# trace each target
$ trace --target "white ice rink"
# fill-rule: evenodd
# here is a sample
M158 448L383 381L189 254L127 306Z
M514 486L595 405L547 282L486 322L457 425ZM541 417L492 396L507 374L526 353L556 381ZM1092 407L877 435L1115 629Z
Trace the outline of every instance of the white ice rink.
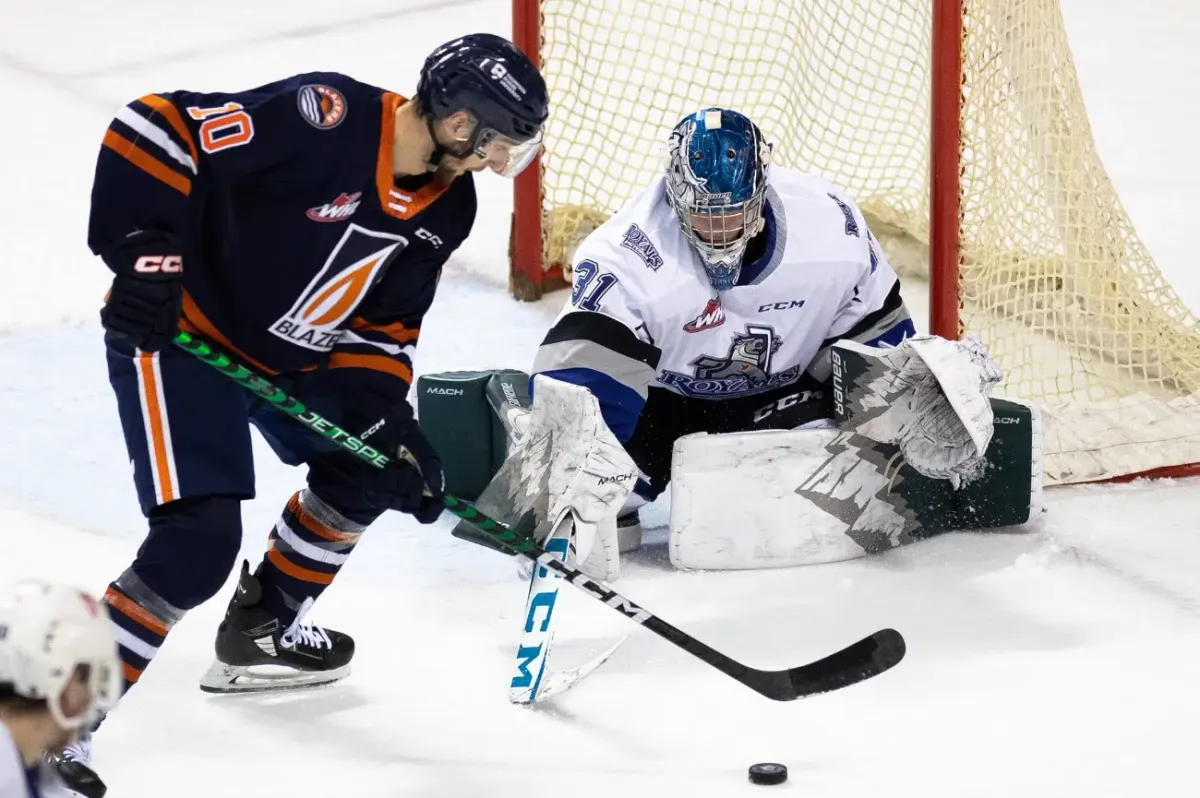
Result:
M851 689L788 704L771 703L564 586L553 666L576 665L631 629L634 636L603 669L547 707L511 707L506 688L525 592L510 560L450 537L451 519L426 528L391 513L374 526L312 617L357 637L358 652L352 676L334 687L287 696L214 698L197 690L231 586L176 627L153 666L96 735L96 764L115 798L246 796L443 797L569 796L718 798L765 794L824 797L1196 796L1196 745L1200 740L1200 481L1185 480L1052 490L1044 517L1022 534L952 534L874 558L818 567L739 574L681 574L670 570L665 551L665 506L649 512L651 546L634 556L619 589L720 650L757 667L785 667L813 659L881 627L894 626L908 639L909 656L894 671ZM85 244L91 172L110 115L129 98L172 88L236 90L305 70L334 70L411 94L422 57L438 43L476 29L509 33L509 0L209 1L197 4L127 0L0 0L0 96L8 109L0 140L0 582L34 574L74 582L98 592L130 562L144 533L105 370L97 311L109 274ZM1062 0L1100 152L1141 235L1183 296L1200 310L1200 285L1193 232L1200 210L1197 149L1200 7L1177 0ZM419 372L504 366L527 368L562 295L529 306L510 299L503 289L511 198L508 182L485 175L477 230L452 261L422 335ZM246 503L244 555L257 563L274 520L304 472L277 464L264 444L257 449L259 499ZM749 786L745 768L760 760L786 763L792 776L782 788Z

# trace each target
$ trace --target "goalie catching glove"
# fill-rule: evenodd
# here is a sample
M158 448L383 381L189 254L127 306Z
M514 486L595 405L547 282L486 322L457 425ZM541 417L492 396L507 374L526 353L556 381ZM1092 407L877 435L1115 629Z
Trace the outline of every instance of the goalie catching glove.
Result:
M985 462L984 456L993 434L993 411L988 397L1003 375L980 341L973 339L954 341L934 336L916 336L891 349L881 349L841 340L831 353L834 391L834 409L840 429L862 435L876 441L898 445L904 460L923 476L950 481L957 488L978 478ZM848 370L847 359L861 360ZM858 375L847 385L846 372Z

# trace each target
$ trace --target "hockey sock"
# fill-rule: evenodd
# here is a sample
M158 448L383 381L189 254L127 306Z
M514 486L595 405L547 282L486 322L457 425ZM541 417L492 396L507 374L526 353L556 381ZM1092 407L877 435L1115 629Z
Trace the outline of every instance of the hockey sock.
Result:
M118 646L119 656L122 662L125 692L137 681L155 656L172 626L182 618L185 611L171 605L148 588L132 569L128 569L109 585L102 601L108 608Z
M315 600L332 581L365 530L365 526L349 520L310 490L305 489L293 495L270 534L267 553L257 573L263 587L262 605L285 626L293 621L301 604L310 596Z

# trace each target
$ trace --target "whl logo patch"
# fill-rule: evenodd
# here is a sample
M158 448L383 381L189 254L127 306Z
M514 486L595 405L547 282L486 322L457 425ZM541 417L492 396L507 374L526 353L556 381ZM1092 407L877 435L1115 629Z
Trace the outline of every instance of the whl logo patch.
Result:
M719 299L711 299L707 303L703 311L694 319L683 326L684 332L693 333L723 325L725 318Z
M309 219L319 222L338 222L346 220L358 209L360 203L361 191L349 195L343 192L330 203L308 209L305 214Z
M394 255L406 247L409 241L400 235L371 231L351 223L327 259L322 269L311 281L288 311L269 327L271 333L294 344L317 351L329 351L342 336L341 326L352 314L381 276L384 268Z

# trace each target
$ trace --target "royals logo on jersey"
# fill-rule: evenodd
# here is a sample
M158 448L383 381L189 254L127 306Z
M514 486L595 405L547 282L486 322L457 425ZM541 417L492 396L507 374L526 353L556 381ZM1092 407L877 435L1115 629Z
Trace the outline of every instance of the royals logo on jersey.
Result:
M637 224L631 224L624 234L621 245L637 254L647 267L655 271L662 267L664 261L653 243Z
M772 358L784 342L769 325L747 324L744 333L735 333L725 356L701 355L692 361L693 373L689 375L664 369L658 377L659 383L689 396L713 398L727 398L758 393L795 382L800 374L800 366L793 366L780 372L772 373Z
M296 345L322 352L331 350L342 335L341 327L379 279L391 258L407 246L407 239L399 235L368 230L351 223L327 259L324 266L303 291L289 310L270 326L270 332Z

